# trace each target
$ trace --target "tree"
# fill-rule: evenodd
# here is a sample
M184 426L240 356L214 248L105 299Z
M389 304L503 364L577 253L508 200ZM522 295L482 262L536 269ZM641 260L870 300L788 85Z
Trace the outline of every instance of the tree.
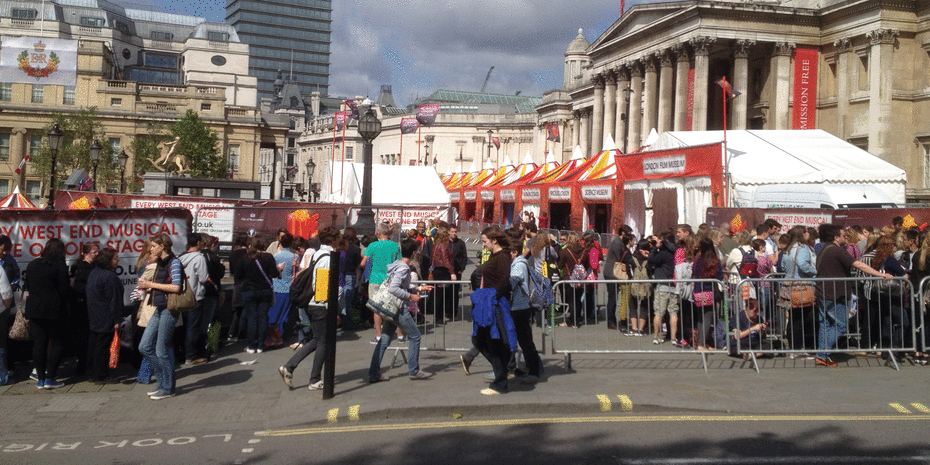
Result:
M106 142L102 124L96 114L96 106L80 109L76 114L55 114L46 131L57 124L62 132L63 136L56 158L56 189L75 169L85 169L91 177L93 173L93 163L90 157L90 146L94 140L100 141L103 148L97 168L97 181L100 186L114 181L118 183L119 171L118 163L112 146ZM51 154L47 139L35 157L30 158L30 167L38 177L47 178L50 174Z
M227 162L218 149L218 138L215 132L206 125L193 110L188 110L183 118L175 123L170 130L172 137L179 139L174 154L184 156L184 167L187 174L194 178L226 178L228 174ZM168 170L177 171L177 167L172 160L167 160Z

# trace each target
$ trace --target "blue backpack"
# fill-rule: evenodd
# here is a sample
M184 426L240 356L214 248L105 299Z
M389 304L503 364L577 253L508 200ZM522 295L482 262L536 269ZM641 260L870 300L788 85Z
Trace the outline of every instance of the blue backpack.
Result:
M529 301L532 306L538 308L546 308L554 304L554 294L552 288L552 282L541 274L535 267L530 267L528 263L525 265L528 271L529 278L528 288L529 286Z

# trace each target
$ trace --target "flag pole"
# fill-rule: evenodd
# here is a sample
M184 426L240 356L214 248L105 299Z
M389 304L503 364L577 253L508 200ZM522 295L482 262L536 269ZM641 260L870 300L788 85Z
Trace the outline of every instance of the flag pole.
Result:
M417 166L420 166L421 162L421 157L420 153L421 145L421 127L422 126L418 125L418 131L417 129L418 136L418 140L417 161Z
M403 154L402 150L403 142L403 124L401 120L400 142L400 145L398 159L399 157L399 162L402 166L403 160Z
M727 98L728 90L722 85L722 96L723 111L723 145L725 161L724 183L726 187L725 192L725 207L729 207L730 194L729 171L729 156L727 150ZM726 78L724 75L723 80L726 84Z
M330 187L331 191L330 194L334 194L334 184L332 181L332 176L335 172L334 168L335 158L334 159L335 153L336 129L336 123L337 115L333 115L333 135L331 147L331 178Z
M348 125L349 121L349 115L346 115L343 127L342 139L341 148L341 165L344 171L345 158L344 160L345 148L345 137L346 129ZM344 188L343 184L344 176L340 176L340 191Z

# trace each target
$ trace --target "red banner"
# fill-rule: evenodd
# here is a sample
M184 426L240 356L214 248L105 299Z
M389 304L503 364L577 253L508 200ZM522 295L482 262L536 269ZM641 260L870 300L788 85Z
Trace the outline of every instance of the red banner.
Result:
M556 123L550 123L546 124L547 136L547 140L556 142L560 142L559 125Z
M694 96L695 98L695 69L691 67L688 71L687 98L686 123L685 130L689 131L693 130Z
M440 110L440 104L427 104L425 105L420 105L418 110L417 119L422 126L431 127L435 121L436 117Z
M817 95L818 63L819 53L817 49L805 48L798 48L795 53L794 70L793 106L792 129L816 129L816 103Z
M722 143L713 144L675 149L643 152L616 157L618 172L618 178L628 182L646 179L688 178L708 176L711 181L711 189L714 194L714 204L722 203L723 191Z
M419 127L419 123L416 117L402 117L400 125L400 129L402 134L409 134L416 133Z
M339 131L343 130L346 122L348 113L346 112L337 112L334 116L334 130Z

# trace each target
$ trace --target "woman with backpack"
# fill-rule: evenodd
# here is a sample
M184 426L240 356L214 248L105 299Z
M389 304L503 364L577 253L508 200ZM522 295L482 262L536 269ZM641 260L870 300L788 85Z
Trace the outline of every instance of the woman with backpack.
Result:
M594 233L592 230L588 230L583 237L585 257L585 280L597 280L600 273L600 261L603 257L603 253ZM597 322L596 303L596 285L592 283L584 285L584 300L586 324L593 324Z
M641 337L647 334L645 326L650 313L652 290L652 285L648 283L630 283L630 298L629 315L630 329L627 335ZM648 255L653 245L646 239L640 239L637 244L636 249L630 256L630 263L631 280L647 280L652 279L652 274L648 265Z
M519 234L510 234L512 260L510 271L510 283L513 290L511 313L514 323L518 344L523 353L528 372L527 376L522 378L522 382L529 384L535 384L540 378L540 359L533 338L531 323L531 318L539 309L533 307L530 301L530 296L533 283L531 279L530 265L523 253L523 247ZM512 365L516 362L512 354Z
M587 275L587 270L584 264L587 260L585 247L580 243L579 236L574 231L567 234L566 244L561 253L559 261L559 266L565 276L570 280L584 281ZM579 324L579 316L582 311L583 283L574 283L567 287L563 287L563 292L568 294L564 300L568 302L568 312L565 317L565 321L559 326L576 328Z

